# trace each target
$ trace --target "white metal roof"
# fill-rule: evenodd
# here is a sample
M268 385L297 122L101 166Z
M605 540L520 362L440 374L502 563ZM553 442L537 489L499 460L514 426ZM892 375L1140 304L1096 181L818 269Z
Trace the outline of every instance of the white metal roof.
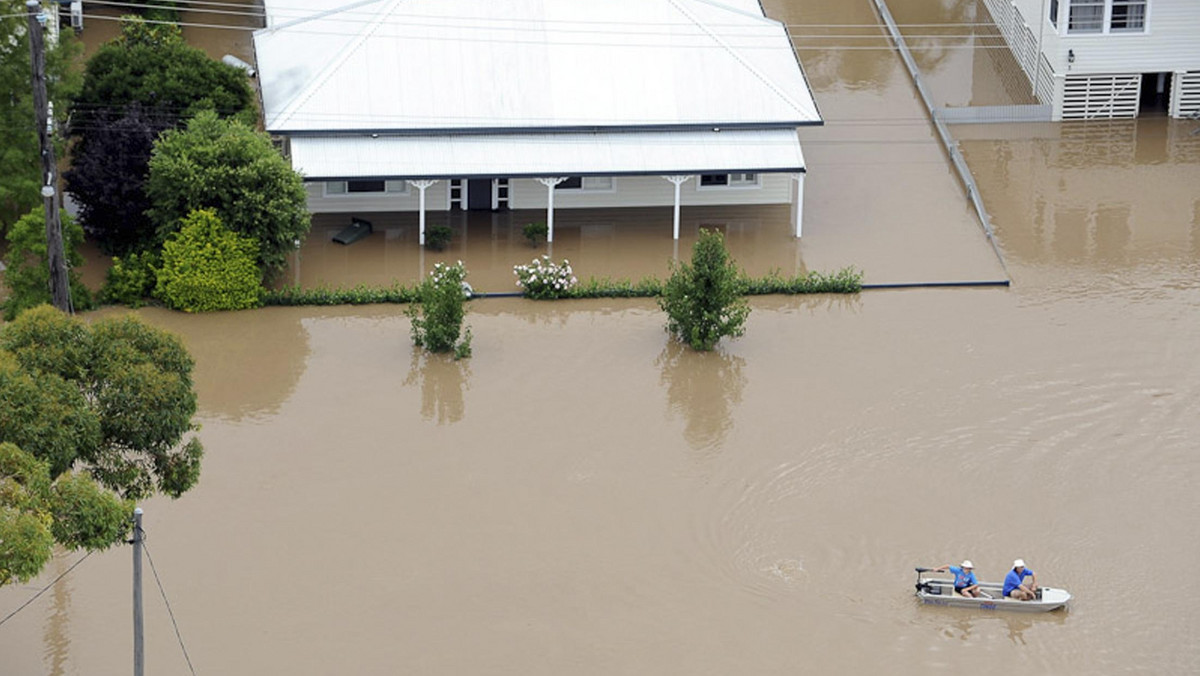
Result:
M783 25L764 17L756 0L354 0L266 0L267 24L254 38L267 129L274 133L296 134L335 131L639 128L670 125L757 126L820 123L820 117Z
M474 134L387 136L352 135L330 136L295 136L290 142L293 167L311 180L366 178L538 177L572 175L626 175L804 171L804 159L795 129L748 130L513 134L492 135Z

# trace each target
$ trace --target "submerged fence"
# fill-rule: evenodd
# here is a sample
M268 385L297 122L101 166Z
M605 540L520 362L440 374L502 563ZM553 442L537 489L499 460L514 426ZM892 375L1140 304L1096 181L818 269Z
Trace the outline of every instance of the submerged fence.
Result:
M873 0L875 6L912 79L923 104L929 114L937 134L962 182L986 236L1006 275L1008 274L1006 263L996 241L990 217L983 205L977 185L955 140L951 136L923 82L920 72L903 36L890 12L885 0Z

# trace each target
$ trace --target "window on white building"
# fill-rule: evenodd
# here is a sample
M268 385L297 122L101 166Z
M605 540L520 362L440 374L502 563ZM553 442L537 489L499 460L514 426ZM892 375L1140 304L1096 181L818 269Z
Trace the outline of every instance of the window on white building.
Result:
M1058 28L1059 0L1050 0L1049 7L1049 17L1050 21L1055 28Z
M1068 0L1066 33L1071 34L1123 33L1145 33L1148 4L1150 0ZM1051 19L1057 28L1058 0L1052 0L1050 7Z
M752 187L758 185L758 174L754 173L734 173L730 174L709 174L701 175L699 184L701 188L714 187Z
M325 195L330 196L336 196L362 194L406 194L408 190L407 182L400 180L395 181L375 180L350 180L348 181L333 181L325 183Z
M1099 33L1104 31L1105 0L1070 0L1068 12L1068 24L1067 29L1068 33Z
M591 177L571 176L556 186L557 190L603 191L609 191L613 190L613 179L610 177Z
M1110 27L1110 32L1143 32L1145 27L1147 0L1113 0Z

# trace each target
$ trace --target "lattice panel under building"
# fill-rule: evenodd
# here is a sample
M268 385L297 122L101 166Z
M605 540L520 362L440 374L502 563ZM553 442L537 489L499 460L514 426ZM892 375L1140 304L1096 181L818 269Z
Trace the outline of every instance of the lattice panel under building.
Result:
M1063 100L1062 119L1068 120L1115 119L1136 118L1138 113L1142 74L1114 74L1110 75L1082 75L1066 77Z
M1176 117L1200 119L1200 70L1187 71L1177 75L1173 86L1173 96L1175 100L1172 113Z

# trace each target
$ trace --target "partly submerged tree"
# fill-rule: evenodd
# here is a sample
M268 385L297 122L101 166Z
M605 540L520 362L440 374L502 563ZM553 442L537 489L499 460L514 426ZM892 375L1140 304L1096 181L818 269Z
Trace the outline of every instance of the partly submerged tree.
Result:
M256 263L259 244L253 239L233 232L224 226L211 209L191 212L184 220L179 231L171 235L163 245L161 267L158 272L155 295L173 309L194 312L248 309L260 303L260 276Z
M658 304L668 315L667 331L699 352L711 350L722 337L737 337L743 335L745 321L750 311L749 305L742 296L741 275L729 255L721 232L701 229L698 241L694 244L691 264L672 262L672 275L665 285Z
M40 189L43 183L39 144L35 122L30 79L30 52L25 4L18 0L0 0L0 92L5 92L0 98L0 236L20 217L42 203ZM70 107L70 99L78 91L81 79L76 60L83 48L68 30L54 43L47 43L46 59L47 89L57 125L66 120Z
M211 209L227 228L257 240L259 247L257 263L266 277L278 272L286 265L287 256L308 233L310 222L306 191L301 177L275 148L268 136L236 120L222 119L207 110L196 115L183 130L167 131L154 146L147 189L152 206L149 213L162 241L178 230L186 217L195 210Z

